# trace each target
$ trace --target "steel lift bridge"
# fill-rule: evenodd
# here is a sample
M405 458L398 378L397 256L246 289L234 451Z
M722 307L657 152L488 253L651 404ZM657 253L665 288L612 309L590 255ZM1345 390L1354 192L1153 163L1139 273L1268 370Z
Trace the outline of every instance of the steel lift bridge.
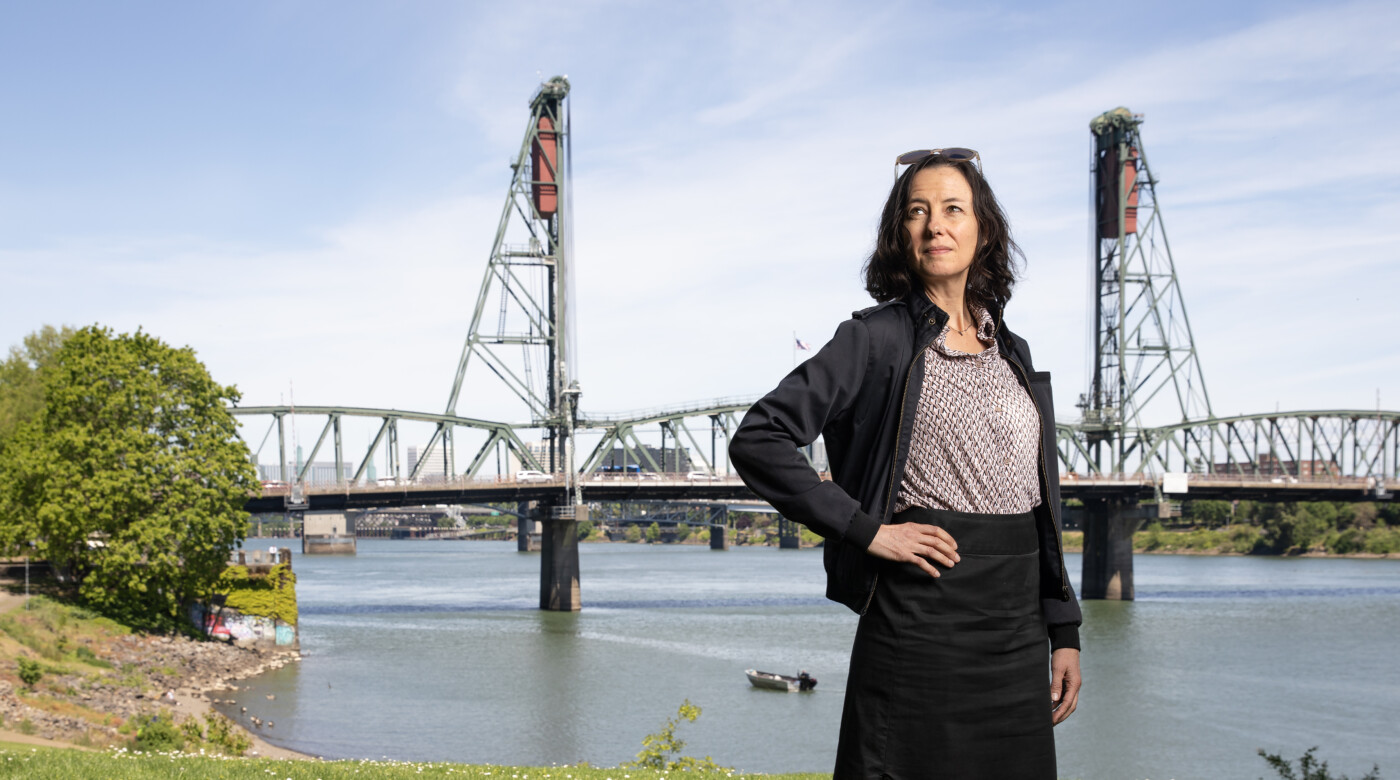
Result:
M233 408L234 415L272 418L255 451L260 452L276 429L279 465L291 489L273 488L248 503L254 511L280 511L286 507L339 508L446 502L518 502L522 550L537 536L543 553L541 608L556 610L579 609L577 523L587 518L586 494L591 500L754 498L740 480L728 474L727 438L753 399L725 400L607 418L581 416L578 406L580 391L574 369L571 155L567 78L560 76L543 83L531 100L527 128L511 168L512 176L466 339L444 411L438 413L337 406L246 406ZM524 407L523 421L501 422L460 415L457 408L469 389L469 377L505 386ZM288 436L297 416L325 419L307 457L288 460ZM362 458L346 460L342 424L353 418L372 421L374 433ZM422 457L409 470L400 462L400 429L408 425L432 430ZM309 473L329 439L335 475L332 485L307 485ZM696 461L704 480L661 478L684 448L685 461ZM475 452L460 470L454 459L462 443ZM374 454L380 453L388 477L374 478ZM542 476L524 482L512 478L519 471L540 472ZM600 465L618 469L586 482L579 475L597 475ZM426 471L438 469L443 479L424 482ZM660 433L660 448L642 443ZM580 431L590 448L579 453Z
M1157 514L1166 517L1175 497L1275 500L1390 500L1400 460L1399 412L1372 410L1278 412L1222 417L1213 414L1184 302L1140 130L1142 117L1120 107L1091 120L1090 186L1093 221L1093 366L1088 390L1079 398L1080 420L1057 424L1063 495L1085 501L1083 598L1133 599L1132 536L1146 515L1132 506L1142 499L1156 499Z
M666 500L700 502L753 501L753 495L731 474L725 453L730 435L753 399L736 398L603 417L581 414L574 362L569 82L558 76L542 84L530 103L530 114L446 407L441 413L330 406L263 406L233 408L234 414L271 419L256 452L277 432L278 462L292 479L292 490L268 490L248 503L251 510L280 511L290 500L319 509L430 503L519 502L521 548L538 528L542 556L541 609L579 609L577 523L587 517L587 501ZM1057 423L1062 495L1082 500L1085 535L1083 598L1133 599L1131 537L1144 519L1183 497L1276 500L1389 500L1400 479L1400 413L1375 410L1312 411L1219 417L1213 416L1140 132L1142 118L1121 107L1093 119L1090 174L1094 230L1093 373L1076 422ZM478 378L507 387L527 412L523 421L501 422L458 415L459 402L468 388L479 394ZM293 464L287 458L287 429L297 415L325 419L309 455ZM362 457L346 460L341 425L349 417L371 421L374 433ZM432 431L423 456L408 470L400 461L400 425ZM307 485L308 472L329 438L335 467L333 485ZM702 480L678 478L682 455L710 477ZM511 478L518 468L552 475L529 483ZM371 480L375 452L381 452L388 477ZM454 461L460 442L473 454L461 467ZM444 479L423 481L428 468L440 468Z

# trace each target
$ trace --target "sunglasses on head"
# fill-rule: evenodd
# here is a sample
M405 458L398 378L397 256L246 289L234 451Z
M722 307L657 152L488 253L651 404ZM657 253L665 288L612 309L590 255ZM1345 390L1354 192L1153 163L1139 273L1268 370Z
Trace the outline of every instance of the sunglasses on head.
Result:
M910 165L918 162L928 157L939 156L952 160L966 160L974 162L979 172L982 171L979 153L973 149L958 147L918 150L903 153L896 157L896 171L899 165Z

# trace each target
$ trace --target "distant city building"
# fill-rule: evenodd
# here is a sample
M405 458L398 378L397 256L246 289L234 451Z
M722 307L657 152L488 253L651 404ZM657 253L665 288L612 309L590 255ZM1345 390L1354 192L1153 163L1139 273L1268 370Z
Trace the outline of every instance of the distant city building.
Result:
M418 482L432 483L446 481L449 467L455 472L454 449L450 446L444 447L444 443L440 438L432 447L421 455L424 462L423 470L419 474ZM420 458L419 448L414 444L407 447L407 469L405 476L412 474L417 466ZM448 462L444 463L444 448Z
M1254 475L1272 477L1293 476L1304 478L1338 477L1341 472L1339 464L1331 460L1318 460L1286 461L1270 455L1261 455L1257 462L1246 461L1230 463L1214 463L1212 469L1212 473L1226 475L1231 474Z
M532 458L539 464L541 469L547 473L554 473L562 470L564 457L562 452L555 451L553 461L551 461L548 441L525 442L526 448ZM519 470L536 468L535 466L524 464L518 454L512 451L508 453L505 466L507 475L512 475Z
M600 470L621 471L634 464L645 471L651 471L653 462L658 465L662 473L684 473L697 469L685 447L677 448L668 447L663 455L661 448L648 445L641 445L640 449L651 459L632 454L620 447L614 448L599 464Z
M309 485L337 484L335 465L334 461L319 461L311 463L307 469L305 483ZM274 464L270 465L263 464L257 465L259 479L265 481L273 481L292 482L296 480L297 470L295 464L289 463L283 469ZM348 481L353 475L353 464L343 464L343 478Z

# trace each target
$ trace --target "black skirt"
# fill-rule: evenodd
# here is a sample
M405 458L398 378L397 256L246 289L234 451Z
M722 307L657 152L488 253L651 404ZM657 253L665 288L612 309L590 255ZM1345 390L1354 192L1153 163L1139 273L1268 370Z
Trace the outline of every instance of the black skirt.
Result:
M941 526L957 541L960 561L936 579L914 565L882 561L875 592L868 611L861 617L852 652L834 778L925 780L936 778L1016 780L1055 780L1056 768L1048 671L1049 649L1038 593L1038 538L1032 513L1005 515L976 514L917 508L896 515L894 522L919 522Z

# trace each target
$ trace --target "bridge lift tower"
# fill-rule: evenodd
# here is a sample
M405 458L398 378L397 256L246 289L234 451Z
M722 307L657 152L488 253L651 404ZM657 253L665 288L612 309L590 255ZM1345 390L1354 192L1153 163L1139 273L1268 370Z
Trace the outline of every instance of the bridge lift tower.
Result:
M1142 432L1151 425L1212 417L1210 405L1199 360L1139 128L1143 118L1121 107L1101 114L1090 122L1092 145L1090 170L1094 331L1091 338L1094 358L1088 391L1079 398L1082 419L1078 426L1085 443L1091 474L1120 475L1143 469L1147 447ZM1132 535L1142 520L1128 498L1087 501L1082 595L1086 598L1132 599Z
M523 403L532 424L543 433L543 446L538 452L520 448L515 440L493 433L484 443L475 461L495 447L505 447L523 466L565 475L564 493L554 502L542 502L522 515L518 538L526 551L535 526L541 526L541 609L569 611L580 609L577 523L586 518L575 466L575 436L580 391L573 365L572 209L570 132L568 107L569 81L560 75L543 83L530 102L530 118L512 169L513 175L445 412L454 416L473 360L483 365ZM452 427L444 425L435 433L428 450L442 437L450 438Z

